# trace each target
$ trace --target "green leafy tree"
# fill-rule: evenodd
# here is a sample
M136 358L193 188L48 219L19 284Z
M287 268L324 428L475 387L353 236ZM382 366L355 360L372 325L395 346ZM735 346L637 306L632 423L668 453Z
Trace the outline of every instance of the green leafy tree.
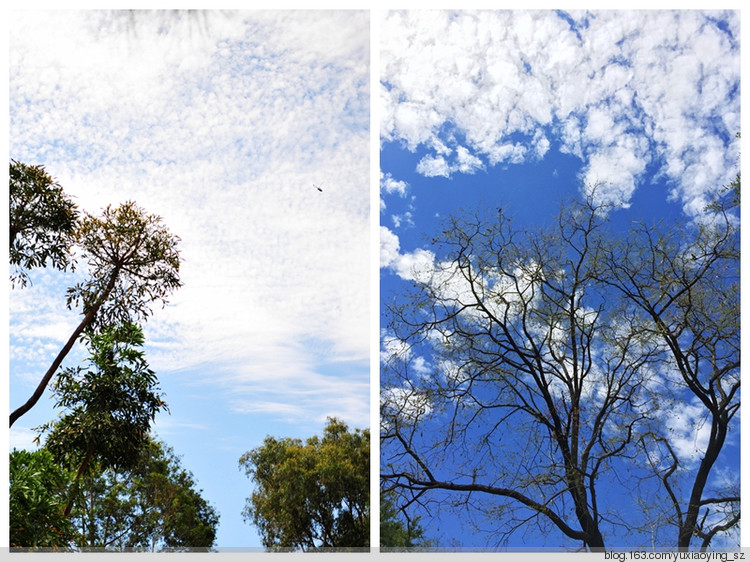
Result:
M70 247L78 216L75 204L67 197L61 186L48 175L42 166L34 166L11 160L9 167L9 255L10 263L13 267L10 278L12 283L24 286L29 282L27 270L49 264L58 269L64 270L71 264Z
M420 523L420 517L408 518L404 521L399 517L399 511L396 507L393 493L380 492L380 547L392 551L396 551L405 549L426 548L431 546L431 541L425 538L423 529Z
M64 467L77 468L75 482L79 481L94 463L105 469L129 469L139 460L142 448L148 443L148 435L152 421L158 411L167 408L158 392L156 374L148 367L142 347L144 340L142 330L135 323L104 327L99 333L88 333L86 337L91 353L87 366L64 369L57 378L54 389L56 405L67 411L59 421L42 426L42 432L49 430L45 445ZM70 502L65 510L68 516L72 507Z
M95 471L84 478L71 514L71 520L80 532L79 546L117 551L130 550L149 551L207 550L214 545L219 516L201 495L191 473L183 468L172 450L162 443L150 439L141 449L137 461L130 469Z
M75 530L70 521L64 514L67 497L67 490L73 476L55 462L51 453L44 449L33 452L15 449L10 453L9 476L10 481L9 510L9 540L11 548L22 548L29 549L46 548L66 550L77 537Z
M81 259L87 261L89 268L88 278L68 290L67 303L69 308L82 306L83 318L54 360L30 398L10 414L10 426L37 403L48 384L77 339L87 330L99 329L106 325L144 320L150 315L153 302L166 303L171 292L181 286L179 275L180 260L177 245L179 239L168 231L158 216L147 214L131 201L116 208L107 207L100 218L87 215L76 229L74 238L82 253Z
M53 455L45 448L32 452L14 450L10 456L10 539L12 548L33 549L77 550L100 549L110 551L183 551L208 550L214 545L219 516L201 495L191 473L183 468L171 449L162 443L150 439L141 449L136 463L128 470L103 469L95 462L78 486L74 486L74 475L56 462ZM63 513L72 493L75 501L69 517Z
M266 437L263 445L248 452L240 458L240 466L255 483L256 489L249 498L244 513L245 518L260 530L264 546L270 550L314 550L324 548L352 548L369 546L369 430L348 431L346 424L334 418L329 418L323 437L313 436L304 443L300 439Z

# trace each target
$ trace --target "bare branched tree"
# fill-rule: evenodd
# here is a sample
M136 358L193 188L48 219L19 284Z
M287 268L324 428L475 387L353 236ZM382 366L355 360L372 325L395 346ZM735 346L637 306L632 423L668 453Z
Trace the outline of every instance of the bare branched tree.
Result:
M634 454L637 429L647 416L640 389L652 355L651 346L632 327L633 317L606 299L606 287L597 278L600 257L593 242L607 211L592 202L561 212L558 223L546 233L518 232L501 212L494 218L454 219L436 243L443 258L424 271L414 271L414 290L407 305L390 309L392 338L402 346L386 365L382 436L385 453L383 475L387 489L397 490L407 502L424 502L432 489L443 489L470 496L492 496L500 500L505 537L531 522L552 526L587 549L600 551L606 545L601 525L618 523L599 499L600 480L617 459Z
M739 407L738 237L729 215L714 209L715 219L702 226L656 230L637 226L625 237L610 228L610 209L598 204L593 189L589 198L562 210L555 225L541 232L517 230L504 215L455 218L435 241L435 259L412 272L412 292L389 309L384 351L381 438L383 488L398 494L402 508L418 503L427 509L436 499L435 490L450 492L470 513L484 510L504 542L517 531L554 529L586 550L604 550L607 537L650 528L653 544L688 547L692 536L700 537L703 547L739 522L735 487L710 476L727 440L730 423ZM694 409L694 397L702 404L710 424L705 448L686 458L680 439L700 433L700 415L677 435L669 423L681 409ZM678 526L678 541L669 542L665 527ZM662 509L641 509L658 501Z

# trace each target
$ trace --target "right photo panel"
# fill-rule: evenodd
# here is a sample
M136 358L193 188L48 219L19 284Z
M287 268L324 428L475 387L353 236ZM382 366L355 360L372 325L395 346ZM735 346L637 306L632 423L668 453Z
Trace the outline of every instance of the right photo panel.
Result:
M740 11L427 11L380 12L380 268L380 543L382 550L575 551L739 549L740 543Z

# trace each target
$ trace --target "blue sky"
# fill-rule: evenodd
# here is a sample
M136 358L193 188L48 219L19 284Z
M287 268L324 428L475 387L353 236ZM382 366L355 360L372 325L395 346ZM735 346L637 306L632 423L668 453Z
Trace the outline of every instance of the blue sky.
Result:
M502 208L519 229L543 228L554 221L562 203L597 185L598 201L616 206L610 218L620 227L634 220L691 222L739 170L740 93L739 12L531 12L527 11L475 12L416 11L383 13L380 20L380 153L381 305L396 304L421 272L430 272L441 258L429 240L440 233L449 214ZM433 505L432 512L420 511L423 527L444 546L485 546L493 544L495 525L465 516L467 512ZM673 444L684 459L696 458L707 429L692 402L664 421L680 429ZM430 398L382 378L385 405L430 408ZM406 357L415 381L440 368L416 347ZM544 536L530 532L517 534L509 544L559 547L565 540L554 533ZM387 328L389 317L381 317L381 353L384 361L404 349ZM735 432L723 460L736 477L739 439ZM460 496L436 492L434 497L451 497L458 502ZM474 522L486 529L473 534Z
M164 221L181 238L183 287L146 323L147 357L158 375L172 414L157 417L155 433L175 450L221 516L218 547L259 547L259 537L239 516L252 485L237 467L238 457L269 435L303 437L322 432L326 416L340 416L353 427L369 427L379 389L370 366L378 344L378 282L383 302L402 289L414 264L429 263L429 240L444 218L459 208L503 208L521 224L544 225L554 217L560 201L599 179L609 183L603 198L622 207L619 217L692 219L718 187L734 178L739 150L739 17L737 13L538 12L385 12L378 8L361 12L209 12L178 20L138 15L131 20L81 12L9 12L9 155L26 163L42 163L87 212L132 198ZM72 277L45 271L35 274L33 287L9 292L10 407L24 401L79 317L60 306ZM33 428L55 416L47 398L13 426L9 446L32 447ZM422 520L430 536L468 536L450 511ZM380 137L381 170L371 164L371 137ZM65 362L72 365L86 356L79 346ZM484 545L482 535L465 540Z
M147 359L159 377L171 414L158 415L153 431L175 451L221 517L217 547L261 547L255 529L242 521L241 512L253 486L238 466L239 457L271 435L305 438L322 432L328 416L336 416L356 428L370 427L369 357L370 241L370 115L369 14L365 11L200 12L191 16L142 13L10 11L9 150L12 159L44 166L83 210L96 214L106 205L132 200L162 220L180 239L183 284L164 309L157 308L145 326ZM10 406L23 404L79 319L78 312L65 311L64 290L76 276L39 270L28 289L10 291ZM10 447L32 447L33 428L55 417L47 396L10 430ZM71 366L86 356L79 344L64 363Z

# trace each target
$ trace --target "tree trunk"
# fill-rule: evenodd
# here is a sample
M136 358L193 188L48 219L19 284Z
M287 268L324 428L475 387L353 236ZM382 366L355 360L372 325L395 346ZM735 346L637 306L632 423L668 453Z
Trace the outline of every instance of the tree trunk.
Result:
M99 309L106 300L114 287L119 271L118 267L113 272L109 282L102 295L97 302L92 308L84 317L57 356L32 395L25 403L10 414L10 428L16 420L27 412L36 404L43 394L45 389L52 377L83 331L90 325Z
M93 446L94 445L90 443L87 450L86 456L81 464L74 480L74 486L78 483L82 476L85 472L90 462L94 452ZM72 497L71 497L68 502L64 511L64 515L66 518L70 518L74 501Z
M685 519L679 530L678 539L678 550L683 551L689 550L691 540L695 532L700 508L700 504L709 474L723 446L726 436L727 428L725 423L716 419L717 414L713 415L713 426L709 442L695 478Z

